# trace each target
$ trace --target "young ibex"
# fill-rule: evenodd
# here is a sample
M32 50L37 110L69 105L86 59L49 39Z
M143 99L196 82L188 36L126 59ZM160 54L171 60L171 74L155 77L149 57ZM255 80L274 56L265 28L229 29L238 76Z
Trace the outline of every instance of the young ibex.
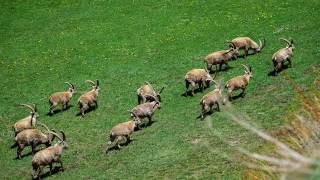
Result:
M291 67L291 61L293 56L294 44L293 46L293 41L290 37L290 40L285 39L283 38L279 38L282 40L286 42L287 44L288 45L284 48L282 48L275 53L273 54L272 59L275 74L276 74L281 70L283 65L286 62L284 61L288 61L288 62Z
M17 134L17 135L15 138L15 143L12 147L17 146L17 159L21 159L23 149L27 146L31 146L32 150L32 154L34 155L36 151L36 148L38 145L45 144L47 148L48 147L51 146L51 142L53 141L55 136L50 132L53 131L54 133L54 129L50 131L48 127L46 125L39 123L37 124L39 124L45 128L48 132L48 135L45 134L40 131L41 130L35 129L28 129L24 130Z
M92 90L81 95L78 101L78 105L80 110L79 114L81 114L83 118L84 116L85 111L89 109L91 107L97 107L98 105L97 101L98 95L100 89L99 84L99 80L96 80L96 83L90 80L86 80L85 82L90 83L92 86Z
M68 103L69 103L74 93L76 93L75 86L72 84L68 82L64 82L69 85L69 87L67 91L63 92L58 92L54 93L50 96L49 101L50 106L49 113L53 114L53 110L60 104L62 105L62 109L66 109L68 107Z
M200 102L202 109L201 116L200 114L201 119L204 119L204 115L209 112L212 111L212 107L215 105L217 106L217 110L220 111L219 104L219 103L222 99L222 95L223 87L222 88L221 84L218 84L215 89L204 96L202 98Z
M132 135L134 131L134 130L138 125L140 122L140 120L138 119L134 119L129 121L121 123L113 127L110 133L108 145L109 145L105 152L107 152L112 148L115 146L116 146L120 149L122 144L124 144L131 140L132 140L131 134ZM114 145L111 144L113 143Z
M19 105L19 106L23 106L29 108L31 111L31 115L28 116L20 120L13 125L13 129L14 129L15 136L20 132L26 129L30 129L34 127L36 124L38 116L39 118L39 113L38 115L36 105L20 104Z
M61 157L63 150L67 148L68 146L66 142L65 143L66 138L64 132L62 131L60 131L62 135L62 137L57 134L57 133L50 131L50 133L51 133L57 137L60 141L56 144L47 148L37 152L34 156L32 160L33 173L32 174L33 178L39 178L43 168L48 165L50 166L50 170L49 172L51 176L52 167L52 164L56 162L60 163L63 172L64 169Z
M253 50L255 52L253 53L258 53L264 48L265 44L265 39L263 40L263 44L260 39L259 41L259 45L254 41L251 38L247 37L238 37L230 41L228 41L230 47L234 47L238 50L240 49L244 49L245 55L244 53L245 58L248 54L249 50Z
M217 70L217 65L219 65L219 70L221 70L223 64L226 64L224 65L228 66L228 61L232 60L230 59L235 59L239 56L239 52L231 42L232 48L231 46L229 50L225 50L214 52L210 54L205 57L204 61L206 64L208 70L212 71L212 66L215 66L216 72Z
M245 71L244 75L238 76L237 76L233 78L228 81L227 82L225 87L227 88L228 97L231 102L232 99L231 94L233 90L242 89L242 96L246 95L245 94L245 89L246 87L249 83L250 78L252 78L252 72L251 67L248 68L247 66L243 65L245 69Z
M200 86L199 87L203 93L204 87L205 84L208 88L213 81L214 83L214 79L216 76L216 72L214 76L215 77L211 77L207 69L194 69L187 72L187 73L185 76L185 80L186 88L185 95L187 95L187 93L190 83L192 87L192 96L194 96L194 91L196 83Z
M137 90L138 104L140 104L144 103L148 101L150 102L154 101L158 101L161 102L161 98L160 95L162 92L164 88L163 86L160 91L157 93L149 82L145 82L143 86L142 86Z
M147 117L148 119L148 125L152 122L152 118L156 109L160 109L161 107L161 103L158 101L154 101L150 102L147 102L143 104L138 105L129 111L131 116L132 117L137 120L139 120L143 119ZM140 126L139 127L140 129Z

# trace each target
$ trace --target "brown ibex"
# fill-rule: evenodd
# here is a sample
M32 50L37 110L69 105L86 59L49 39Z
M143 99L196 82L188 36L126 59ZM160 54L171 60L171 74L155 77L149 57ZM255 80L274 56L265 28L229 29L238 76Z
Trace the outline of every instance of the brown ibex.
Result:
M248 68L247 66L243 65L245 69L245 71L244 75L238 76L237 76L233 78L228 81L227 82L225 87L227 88L228 97L231 102L232 99L231 94L233 90L236 90L241 89L242 91L242 96L246 95L245 94L245 91L246 87L249 83L250 78L252 78L252 72L251 67Z
M185 95L187 95L187 92L189 88L190 83L192 87L192 96L194 96L194 91L196 83L197 84L199 85L199 90L200 88L203 93L204 88L205 84L208 88L213 81L214 83L214 79L216 76L216 72L214 76L215 77L211 77L207 69L191 69L185 76L185 82L186 88Z
M229 66L228 63L231 59L237 59L238 55L239 57L239 52L231 42L232 48L231 46L229 50L225 50L214 52L210 54L205 57L204 61L206 64L208 70L212 71L212 66L215 66L215 70L217 71L217 65L219 65L219 70L221 70L223 64L226 64L224 65Z
M50 96L49 101L50 106L49 113L53 114L53 110L59 105L61 104L62 105L62 109L66 109L68 107L68 103L69 103L74 93L76 93L75 86L72 84L68 82L64 82L69 85L69 87L67 91L62 92L58 92L54 93Z
M153 102L148 102L138 105L129 111L132 118L137 119L135 120L140 120L146 118L148 118L148 125L152 122L152 118L156 109L160 109L161 107L161 103L158 101L151 101ZM140 126L139 127L140 129Z
M48 127L46 125L39 123L37 124L39 124L45 128L48 132L48 135L45 134L40 131L41 130L35 129L28 129L24 130L17 134L17 135L15 138L15 143L12 147L18 146L17 147L17 159L21 159L23 149L27 146L31 146L32 150L32 154L34 155L36 151L36 148L38 145L45 144L47 148L48 147L51 146L51 142L53 141L55 136L51 133L53 130L50 131Z
M116 146L120 149L122 144L124 144L133 139L131 137L133 133L135 128L137 127L140 122L140 120L138 119L134 119L129 121L121 123L113 127L110 133L108 145L106 152L107 154L109 150L110 149Z
M32 160L33 173L32 174L33 178L40 178L40 175L42 171L45 166L49 165L50 169L49 172L51 176L52 167L53 163L57 162L60 163L62 170L64 170L63 164L61 158L61 157L63 150L67 148L68 146L66 142L65 143L66 138L64 132L62 131L60 131L62 135L62 137L60 137L57 133L50 131L50 133L51 133L57 137L60 141L58 143L54 145L39 151L35 154Z
M254 41L251 38L247 37L238 37L230 41L227 42L230 43L230 47L235 47L237 50L244 49L244 56L245 58L248 54L249 50L253 50L255 54L256 53L259 53L265 46L265 39L263 40L263 44L260 39L259 41L259 45Z
M293 41L290 37L290 40L284 39L285 38L280 38L280 40L282 40L286 42L287 44L288 45L284 48L279 49L276 53L273 54L272 59L275 74L276 74L281 70L283 65L286 62L284 61L288 61L288 62L291 68L291 61L293 56L294 44L293 46Z
M20 132L26 129L30 129L34 127L36 125L37 119L39 116L38 112L37 111L36 105L20 104L19 105L19 106L23 106L29 108L31 111L31 115L28 116L20 120L13 125L13 129L14 129L15 136Z
M157 101L161 102L161 98L160 95L162 92L164 88L163 86L159 92L156 92L152 86L149 82L145 82L143 86L142 86L137 90L138 104L140 104L144 103L148 101L150 102L153 101Z
M100 89L99 84L99 80L96 80L96 83L90 80L86 80L85 82L90 83L92 86L92 90L85 93L81 95L78 101L78 108L79 106L81 116L84 117L84 113L91 107L97 107L98 105L97 101L98 95Z
M200 114L201 119L204 119L204 115L209 112L212 111L213 106L215 105L217 106L217 110L220 111L219 104L219 103L222 99L222 96L223 86L219 83L214 90L208 93L204 96L202 98L200 102L200 104L202 108L201 115Z

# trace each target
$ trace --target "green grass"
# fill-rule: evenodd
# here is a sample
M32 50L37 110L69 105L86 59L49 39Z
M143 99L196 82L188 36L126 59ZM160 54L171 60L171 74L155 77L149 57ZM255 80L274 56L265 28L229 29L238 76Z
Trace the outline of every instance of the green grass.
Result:
M299 109L299 100L284 76L288 75L308 92L313 90L312 84L317 70L311 67L320 63L319 36L320 20L319 1L283 1L269 0L262 3L255 1L235 1L227 0L218 2L189 0L185 1L144 1L140 0L110 1L0 1L0 75L1 79L0 118L0 160L1 164L0 175L5 179L29 179L31 171L31 155L19 160L13 160L16 151L9 148L13 141L11 126L19 119L27 115L28 111L14 106L18 103L37 103L40 114L40 121L54 128L65 131L70 148L62 154L66 170L48 178L68 179L122 179L126 178L143 179L171 179L200 178L239 179L243 177L246 168L237 162L239 154L222 141L229 141L241 144L251 150L260 150L265 143L241 128L226 117L227 108L222 106L222 112L215 113L204 121L195 120L200 111L199 101L203 94L199 93L194 97L181 97L184 90L184 75L190 69L203 67L202 58L210 52L228 48L225 41L240 36L249 36L255 40L266 38L267 44L261 54L231 62L232 69L218 74L218 78L224 82L237 75L243 74L242 63L252 65L254 78L248 87L246 96L233 102L235 108L251 117L251 121L259 126L268 130L274 130L285 124L288 116ZM158 89L164 85L162 109L155 113L156 124L134 134L134 141L119 151L106 155L104 151L109 131L115 124L129 120L127 111L136 105L136 89L148 80ZM296 48L292 68L287 69L276 77L266 75L272 70L271 56L278 49L285 45L278 40L281 37L293 37ZM88 113L84 120L76 116L76 101L81 92L88 90L89 86L83 82L87 79L99 79L101 83L98 110ZM70 81L76 85L79 93L72 100L73 107L67 111L50 117L45 115L48 111L48 97L52 92L65 90L64 81ZM25 148L24 153L30 152L30 148ZM208 127L209 122L213 123L213 128ZM204 92L211 91L212 87Z

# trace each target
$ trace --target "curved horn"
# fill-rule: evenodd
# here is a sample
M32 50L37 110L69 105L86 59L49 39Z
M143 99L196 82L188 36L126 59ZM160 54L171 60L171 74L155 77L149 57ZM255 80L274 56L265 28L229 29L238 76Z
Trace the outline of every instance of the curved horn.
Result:
M97 85L91 80L87 80L84 82L89 83L94 86Z
M263 44L259 38L260 46L260 51L265 47L266 41L264 37L263 40Z
M67 140L66 139L65 133L62 131L59 132L62 134L63 141Z
M50 131L50 133L56 136L60 141L64 141L63 138L59 137L61 136L56 133L57 132Z
M30 109L31 109L32 112L36 112L35 108L35 104L33 108L32 106L28 104L22 104L24 103L20 104L17 105L21 106L24 106Z
M64 82L64 83L69 85L69 88L70 86L73 90L74 89L74 85L69 82Z
M236 48L235 44L231 41L227 41L227 43L228 43L234 48Z
M162 92L165 88L164 85L160 90L158 94L161 94Z
M289 38L291 46L293 44L294 44L293 40L290 36Z
M290 41L284 38L280 38L280 40L282 40L286 42L289 47L291 43L290 42Z
M35 112L37 112L37 109L36 104L33 104L34 113Z
M246 71L251 72L250 70L246 65L242 64L241 64L245 69Z
M218 84L214 79L213 82L215 85L219 85Z
M227 50L222 54L226 54L233 50L235 48L231 48Z
M218 80L217 85L218 90L219 89L223 89L223 86L220 80L219 82Z
M48 127L47 125L43 124L38 122L38 124L45 128L50 134L51 131Z

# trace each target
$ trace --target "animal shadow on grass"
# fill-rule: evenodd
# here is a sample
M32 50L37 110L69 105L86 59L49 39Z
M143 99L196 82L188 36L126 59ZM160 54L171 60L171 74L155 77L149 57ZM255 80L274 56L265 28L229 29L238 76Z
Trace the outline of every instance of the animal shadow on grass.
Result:
M123 148L120 148L116 145L115 145L111 147L107 147L106 152L106 154L108 154L112 152L121 150ZM133 141L134 140L130 139L125 142L126 143L121 144L121 147L125 147Z
M201 113L200 115L196 117L196 119L200 119L202 122L206 117L210 116L216 112L219 112L217 108L214 108L208 112L206 112L203 116L203 118L201 118Z
M32 154L31 150L30 152L26 153L21 156L21 159L23 159L25 157L32 155ZM14 160L20 160L18 157L15 157ZM36 150L37 153L39 150Z
M57 166L53 167L53 168L51 172L51 175L49 170L45 173L40 176L41 180L42 178L46 178L55 174L56 174L61 171L62 173L63 171L60 166Z
M90 106L89 109L87 109L84 113L84 115L85 113L84 118L86 114L92 111L96 111L94 110L98 109L98 106ZM81 116L81 112L79 112L81 111L77 112L76 116Z
M72 105L67 106L66 108L62 109L56 109L52 112L54 113L49 112L48 111L47 116L53 116L54 115L68 110L72 107L74 106Z
M149 122L148 121L141 123L141 125L140 126L135 128L134 131L136 131L143 130L143 129L148 127L157 122L156 120L153 120Z
M245 56L246 55L242 54L236 57L238 58L234 60L241 59L246 60ZM252 52L250 53L249 54L248 52L247 57L255 55L257 53Z
M277 76L277 74L278 74L284 70L289 68L290 66L288 64L284 64L278 73L275 72L275 70L270 71L267 75L270 76Z
M186 97L191 96L192 98L192 91L190 90L188 90L186 94L185 92L180 95ZM201 93L201 88L198 88L194 90L195 95L199 93ZM204 91L208 88L210 87L204 87Z
M218 68L214 69L215 70L210 70L210 74L213 74L221 72L225 72L234 68L235 67L223 65L224 66L220 68L222 69ZM216 71L218 72L215 72Z
M232 96L231 99L232 101L236 100L240 98L244 98L246 93L242 93L242 91L240 94Z
M30 151L30 152L22 154L21 159L23 159L25 157L32 155L32 151ZM44 147L39 148L38 147L35 151L36 154L37 152L42 150L46 148L45 145ZM16 157L13 159L18 160L20 160Z

